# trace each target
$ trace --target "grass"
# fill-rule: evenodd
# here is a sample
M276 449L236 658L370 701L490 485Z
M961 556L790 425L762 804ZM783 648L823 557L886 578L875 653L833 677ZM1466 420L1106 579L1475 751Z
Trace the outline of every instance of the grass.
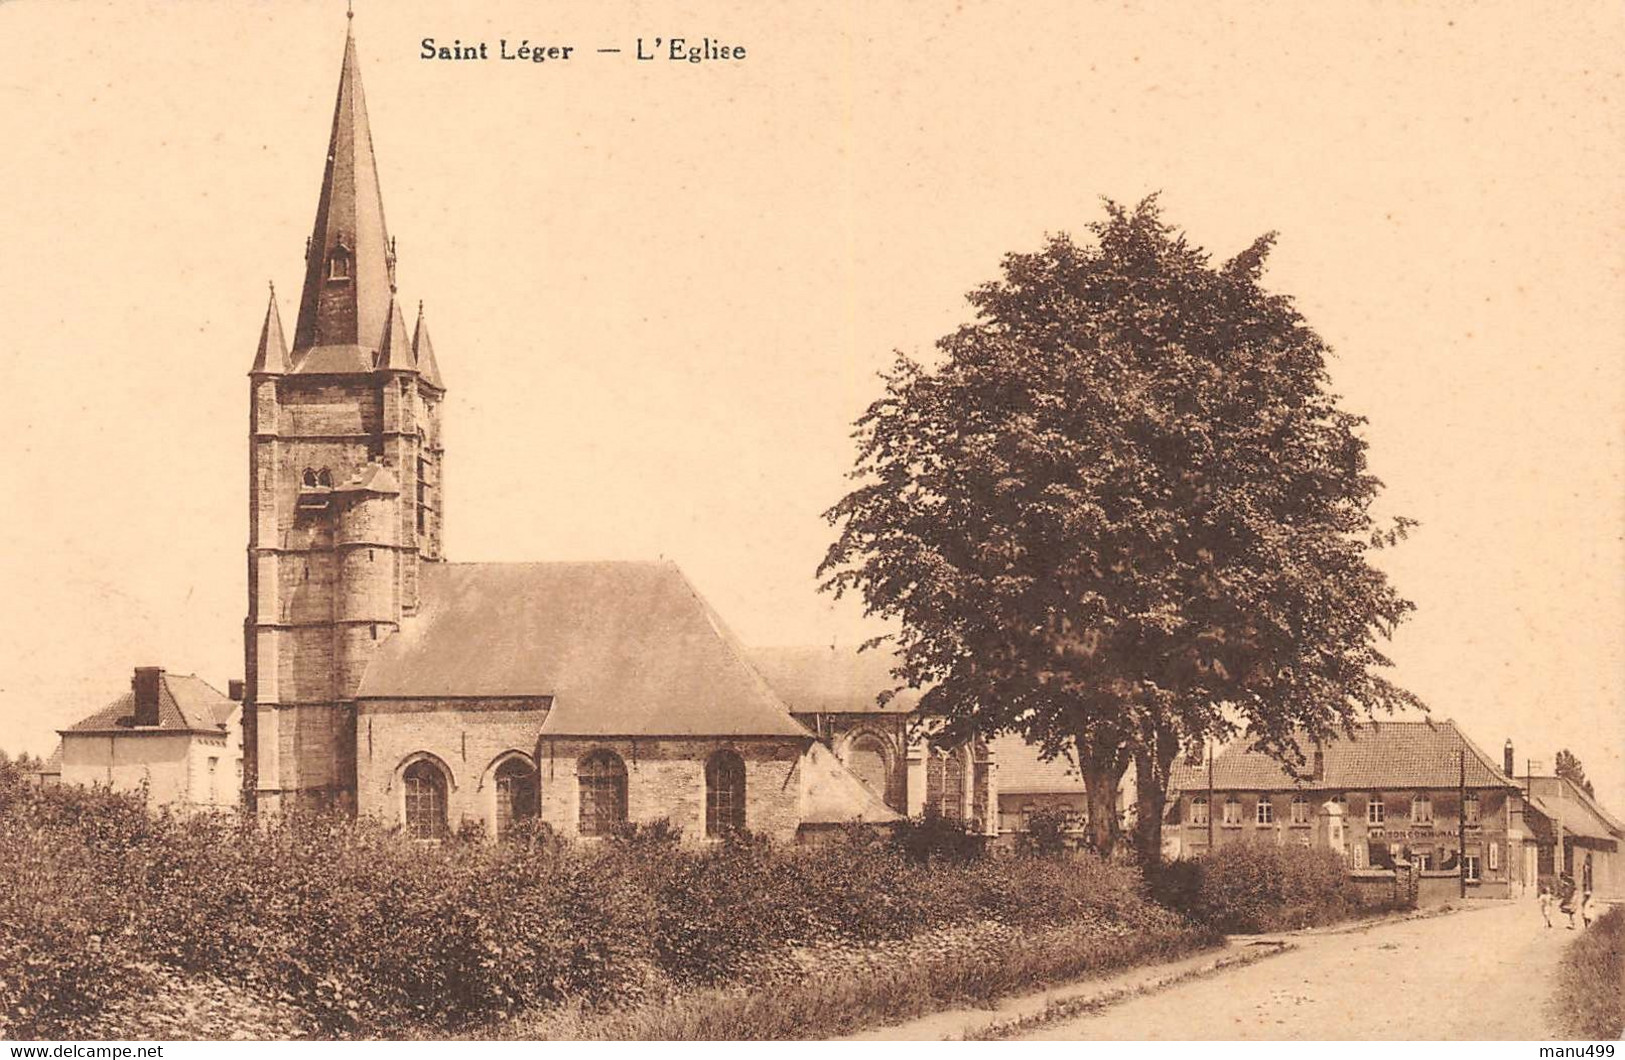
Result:
M504 1023L495 1033L502 1038L536 1040L805 1040L835 1037L952 1008L989 1006L1005 997L1139 965L1169 960L1222 943L1220 936L1196 928L1141 935L1126 944L1124 938L1092 938L1081 932L1058 928L996 952L913 961L905 967L874 968L759 990L706 990L687 993L660 1004L602 1012L575 1005Z
M1568 946L1558 970L1554 1004L1558 1026L1570 1038L1613 1041L1625 1034L1625 906L1615 905Z

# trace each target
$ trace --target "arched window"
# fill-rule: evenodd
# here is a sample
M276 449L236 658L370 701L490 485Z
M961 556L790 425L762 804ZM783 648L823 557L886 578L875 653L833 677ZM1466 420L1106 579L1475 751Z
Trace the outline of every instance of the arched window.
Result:
M307 467L302 474L302 483L304 487L311 488L315 488L318 483L316 470Z
M500 762L494 774L496 797L496 834L499 839L506 838L515 823L535 818L539 808L539 789L537 772L525 759L515 756Z
M890 772L885 744L878 736L865 734L854 739L848 750L847 759L848 768L878 797L884 800L888 797Z
M627 819L627 772L623 761L618 755L606 750L599 750L585 757L578 765L579 803L579 832L585 836L601 836L610 834Z
M745 826L746 773L743 761L736 752L723 750L712 755L705 766L706 798L706 834L713 837L742 832Z
M965 812L966 776L969 756L966 746L962 745L949 753L932 748L927 760L927 806L937 811L942 817L953 820L963 819Z
M316 473L316 485L323 487L332 487L332 478L330 470L324 467Z
M403 771L405 822L408 834L415 839L436 839L446 834L447 785L444 773L434 762L424 759L412 763Z

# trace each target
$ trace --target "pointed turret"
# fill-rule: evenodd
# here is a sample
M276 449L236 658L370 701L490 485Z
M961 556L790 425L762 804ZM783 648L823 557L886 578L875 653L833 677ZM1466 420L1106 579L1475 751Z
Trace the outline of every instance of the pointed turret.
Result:
M256 354L250 375L281 375L286 373L288 366L288 351L281 322L273 284L270 291L269 303Z
M392 248L388 237L354 37L347 33L325 170L311 239L307 250L306 271L293 349L295 371L368 371L373 359L370 353L382 347L394 286Z
M424 384L438 391L445 390L435 357L429 333L425 322L423 304L420 299L418 306L418 311L413 340L413 349L418 370Z
M406 329L403 316L397 303L392 299L390 303L388 322L378 354L376 369L382 371L399 371L410 372L416 370L411 345Z

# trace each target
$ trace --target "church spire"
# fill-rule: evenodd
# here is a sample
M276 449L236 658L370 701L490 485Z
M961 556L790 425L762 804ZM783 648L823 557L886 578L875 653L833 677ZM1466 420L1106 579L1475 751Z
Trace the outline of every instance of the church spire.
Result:
M255 375L282 375L287 371L288 353L281 323L273 284L271 288L268 308L251 373Z
M304 285L294 341L294 355L301 360L316 347L344 347L375 351L383 344L394 287L394 255L385 224L381 195L353 33L347 33L324 175L312 235L307 249ZM361 372L369 368L369 356L325 356L319 360L337 367L353 362Z
M424 318L423 304L421 299L418 304L418 313L413 338L413 351L418 370L424 383L435 390L444 392L445 388L441 378L429 333Z

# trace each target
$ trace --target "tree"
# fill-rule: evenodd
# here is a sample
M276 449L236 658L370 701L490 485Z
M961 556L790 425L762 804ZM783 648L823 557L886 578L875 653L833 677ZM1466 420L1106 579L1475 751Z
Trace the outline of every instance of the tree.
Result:
M893 620L898 656L898 683L925 689L921 708L944 716L944 741L1015 730L1037 743L1046 755L1073 754L1086 783L1093 846L1109 851L1117 839L1116 790L1130 760L1138 766L1140 852L1158 858L1167 776L1181 747L1245 730L1255 745L1296 767L1305 761L1299 743L1346 730L1365 715L1423 704L1377 672L1391 664L1377 646L1413 608L1369 561L1371 550L1397 542L1414 523L1402 518L1380 528L1369 510L1382 484L1367 471L1361 419L1339 409L1328 387L1327 348L1285 297L1265 292L1259 282L1272 234L1219 267L1161 220L1154 196L1130 210L1108 201L1092 247L1055 235L1038 252L1007 255L1001 277L969 295L977 319L938 341L939 363L931 368L899 354L879 397L856 422L854 488L825 514L838 533L819 569L825 591L860 593L867 613Z
M1579 758L1567 748L1559 751L1556 757L1554 771L1556 776L1566 778L1589 795L1594 795L1594 785L1586 778L1583 766Z

